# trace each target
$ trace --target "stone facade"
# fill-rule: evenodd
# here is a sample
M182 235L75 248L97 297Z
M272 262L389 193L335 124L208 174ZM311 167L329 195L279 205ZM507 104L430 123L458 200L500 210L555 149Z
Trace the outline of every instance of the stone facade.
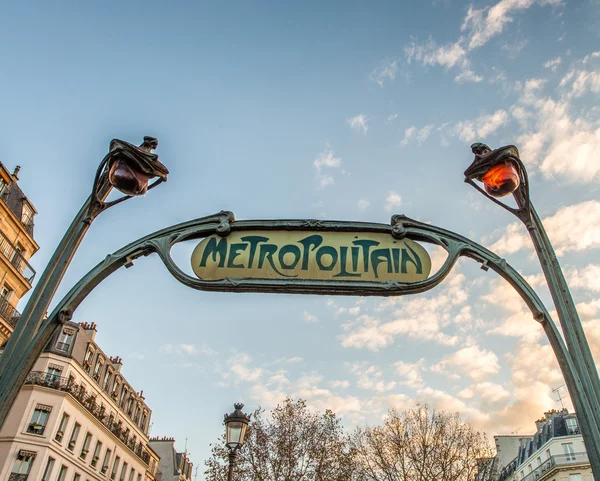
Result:
M18 166L12 174L0 161L0 346L5 344L21 314L15 309L21 297L30 290L36 273L28 262L31 256L36 253L39 247L33 237L34 217L37 212L32 204L22 191L18 185Z
M172 438L162 437L164 438L151 438L149 443L152 449L160 456L159 475L160 481L191 481L192 477L193 465L188 457L187 452L177 452L174 445L176 441Z
M94 341L96 325L67 322L49 343L45 351L38 359L15 403L0 433L0 480L21 481L29 480L34 481L155 481L160 458L149 444L148 433L151 411L145 402L143 392L136 392L121 374L121 358L106 356Z
M517 437L496 436L497 455L493 458L481 460L477 481L593 481L591 468L575 414L571 414L566 410L558 411L554 410L544 413L544 417L536 421L536 431L534 435ZM498 448L499 444L505 447L503 453ZM513 459L507 462L511 455ZM503 442L500 438L506 438Z

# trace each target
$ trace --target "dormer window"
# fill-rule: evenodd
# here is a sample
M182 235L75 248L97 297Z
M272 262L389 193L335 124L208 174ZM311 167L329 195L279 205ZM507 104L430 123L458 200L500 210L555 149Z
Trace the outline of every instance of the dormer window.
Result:
M57 342L56 347L57 350L65 352L69 352L73 341L74 335L74 330L66 328L64 328L61 333Z
M94 369L93 378L97 381L101 380L100 379L100 373L103 366L103 359L98 355Z
M565 419L567 430L567 434L570 435L575 435L580 433L577 421L577 419L573 417L569 418Z
M112 373L108 368L105 373L104 379L103 382L103 387L106 392L109 392L111 377L112 377Z

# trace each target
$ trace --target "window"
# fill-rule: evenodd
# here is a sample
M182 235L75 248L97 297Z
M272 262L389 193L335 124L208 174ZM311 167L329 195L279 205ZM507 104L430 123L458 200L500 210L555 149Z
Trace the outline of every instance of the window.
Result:
M49 406L38 404L35 409L31 420L27 428L27 432L29 433L41 435L43 434L52 408Z
M94 354L94 350L89 346L84 359L83 365L86 372L89 372L91 365L92 359Z
M122 467L120 476L119 481L124 481L125 479L126 474L128 465L126 462L124 462Z
M576 418L566 418L567 433L570 435L574 435L579 434L579 430L577 420Z
M120 461L120 457L118 456L117 455L114 461L112 470L110 475L110 479L113 480L115 479Z
M96 467L99 459L102 446L102 443L99 441L97 441L94 451L94 453L90 464L91 464L92 467Z
M33 211L29 205L25 202L23 202L22 209L21 221L24 225L28 226L32 224L33 222Z
M57 481L63 481L66 479L66 475L68 470L67 466L63 465L62 465L60 469L59 475L57 479Z
M569 477L569 481L582 481L582 477L581 474L577 473L578 474L570 474Z
M81 427L81 425L77 423L75 423L70 439L68 447L69 450L72 451L74 450L79 432Z
M10 301L14 292L14 290L8 286L9 285L4 284L1 289L0 292L0 297L7 301Z
M550 459L551 457L551 455L550 450L546 450L546 459Z
M576 460L575 451L574 453L573 443L564 443L562 444L565 456L566 461L572 461Z
M541 458L542 457L538 457L536 461L537 465L536 467L537 467L541 466L542 463Z
M50 457L49 457L46 464L41 481L50 481L50 476L51 476L55 461L56 460Z
M104 390L107 392L109 392L110 384L112 373L111 371L107 369L104 377L103 384Z
M82 476L78 473L75 473L73 479L73 481L80 481L81 477Z
M123 409L124 409L126 398L127 392L128 392L126 388L124 386L122 390L121 389L121 394L119 404L122 410Z
M144 409L144 411L142 415L140 423L140 427L143 429L145 429L147 417L147 413Z
M0 178L0 195L4 194L5 190L7 186L7 184L5 180Z
M132 467L130 471L130 472L129 476L128 481L134 481L135 469Z
M103 463L101 469L101 473L104 474L107 472L111 456L112 452L110 449L107 449L105 454Z
M74 335L74 331L70 329L65 329L61 332L55 349L65 352L69 352L73 339Z
M94 369L93 376L93 377L98 383L100 380L100 373L102 369L103 365L103 359L98 355Z
M19 474L28 475L31 469L34 460L37 453L36 452L24 450L23 449L18 452L17 458L13 466L12 473Z
M46 382L49 383L53 383L59 381L60 378L62 373L62 370L56 366L51 365L50 367L49 365L46 375Z
M139 473L138 472L137 481L141 481L141 474Z
M60 443L62 443L62 440L68 424L70 416L68 414L63 412L62 418L58 429L55 435L55 440Z
M87 432L84 441L80 455L81 459L85 460L89 451L90 446L91 442L92 436L90 432Z

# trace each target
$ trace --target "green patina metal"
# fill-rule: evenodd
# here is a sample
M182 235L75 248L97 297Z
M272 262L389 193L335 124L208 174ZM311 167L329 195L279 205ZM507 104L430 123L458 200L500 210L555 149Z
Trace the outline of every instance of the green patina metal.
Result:
M544 228L529 199L527 174L515 147L511 146L493 151L482 144L474 145L475 160L467 171L465 180L497 204L510 211L523 221L528 228L548 282L564 333L566 344L542 302L526 280L502 258L471 240L450 231L414 220L402 215L393 216L390 224L307 220L256 220L235 221L232 213L226 211L163 229L140 239L109 255L74 286L46 319L44 315L73 256L90 225L98 214L130 197L126 196L111 202L104 202L111 188L107 180L106 165L121 152L111 150L98 169L92 195L78 213L37 284L25 309L23 315L0 360L0 427L34 363L53 334L74 312L95 287L121 267L131 267L136 259L153 254L157 255L171 274L184 285L195 289L209 291L378 296L408 295L432 290L446 278L460 257L467 257L479 262L484 270L492 269L512 286L531 310L534 319L541 324L554 351L576 409L595 477L600 479L600 383L593 359L565 280ZM171 250L178 243L215 236L224 239L233 232L278 231L335 232L386 234L397 240L405 239L441 247L448 254L439 271L416 281L350 279L343 276L332 279L310 279L281 276L277 278L250 278L229 276L221 279L204 279L187 275L172 259ZM506 157L520 167L521 185L514 194L518 208L511 208L491 197L474 182L489 165ZM159 168L159 178L151 187L165 180ZM127 149L130 144L120 143ZM144 152L135 151L136 157Z

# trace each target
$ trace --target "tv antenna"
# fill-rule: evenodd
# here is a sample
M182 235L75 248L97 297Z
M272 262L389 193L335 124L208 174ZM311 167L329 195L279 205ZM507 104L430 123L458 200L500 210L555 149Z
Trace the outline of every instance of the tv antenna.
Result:
M561 385L556 388L552 389L552 392L556 394L558 398L558 402L560 402L561 406L561 407L563 410L565 409L564 404L562 400L562 395L561 397L560 389L566 385L563 385L565 384Z

